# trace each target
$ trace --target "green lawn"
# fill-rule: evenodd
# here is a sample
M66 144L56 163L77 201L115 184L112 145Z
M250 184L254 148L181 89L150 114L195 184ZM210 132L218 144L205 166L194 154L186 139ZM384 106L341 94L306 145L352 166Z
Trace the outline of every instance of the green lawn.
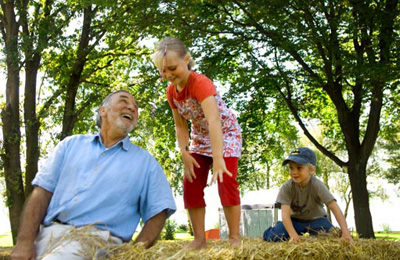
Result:
M376 232L375 235L376 238L379 239L396 240L400 241L400 233L390 233Z
M191 240L193 239L193 235L192 237L189 233L185 232L179 232L175 233L175 239L178 240Z
M6 232L8 233L0 234L0 247L9 247L13 245L12 242L11 232Z

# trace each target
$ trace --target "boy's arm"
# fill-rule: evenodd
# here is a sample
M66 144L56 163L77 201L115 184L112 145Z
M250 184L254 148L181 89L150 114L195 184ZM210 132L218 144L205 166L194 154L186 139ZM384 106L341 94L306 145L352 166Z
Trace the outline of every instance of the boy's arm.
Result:
M52 197L52 193L40 187L35 187L31 194L29 199L26 204L21 217L19 232L17 239L17 242L11 254L11 259L35 259L36 253L34 242L40 226L46 214L48 206Z
M293 226L293 224L290 216L291 210L290 206L282 204L281 206L281 210L282 220L284 226L290 237L290 241L291 241L297 244L298 242L299 244L300 240L299 236Z
M346 221L343 214L335 200L332 200L328 205L328 206L333 213L341 229L342 233L341 239L344 240L353 240L351 235L348 229Z

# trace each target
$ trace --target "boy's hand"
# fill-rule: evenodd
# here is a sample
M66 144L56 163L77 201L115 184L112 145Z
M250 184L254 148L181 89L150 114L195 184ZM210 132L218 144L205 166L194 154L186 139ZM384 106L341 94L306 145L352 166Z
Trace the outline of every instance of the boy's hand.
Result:
M300 242L300 238L297 233L296 234L290 235L290 239L289 242L291 243L298 244Z
M184 175L189 182L192 183L194 178L195 180L196 178L196 176L194 170L194 166L197 166L195 167L200 168L200 166L196 160L191 156L189 152L185 151L186 152L182 152L182 157L184 165Z
M226 165L224 160L221 156L221 158L216 158L218 159L213 158L213 173L210 185L211 185L216 182L217 182L218 178L220 182L223 182L223 174L225 173L230 176L232 177L232 173L226 168Z
M344 241L353 242L353 238L350 233L351 232L346 231L348 232L344 232L342 231L341 241Z

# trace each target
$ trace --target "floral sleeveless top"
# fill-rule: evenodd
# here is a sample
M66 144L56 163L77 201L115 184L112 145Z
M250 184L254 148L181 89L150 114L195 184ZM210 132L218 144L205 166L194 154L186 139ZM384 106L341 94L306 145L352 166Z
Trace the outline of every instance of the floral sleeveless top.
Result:
M210 96L214 96L215 97L221 120L224 145L223 152L223 157L240 157L241 155L242 144L241 129L234 114L226 105L217 92L215 87L211 80L204 75L191 71L191 74L185 88L180 92L178 92L176 86L171 84L167 88L167 98L171 108L174 109L178 109L179 114L191 122L191 134L190 132L191 141L189 149L189 152L212 157L211 141L210 139L208 123L204 115L201 103L204 99Z

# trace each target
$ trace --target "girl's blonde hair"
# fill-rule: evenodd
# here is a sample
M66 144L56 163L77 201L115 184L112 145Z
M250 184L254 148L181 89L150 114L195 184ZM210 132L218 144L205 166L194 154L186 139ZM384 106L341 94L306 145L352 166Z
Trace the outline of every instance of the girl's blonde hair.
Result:
M166 54L170 51L174 51L179 57L183 59L188 53L190 57L190 59L188 65L188 69L191 70L195 64L195 63L186 49L184 43L180 40L176 38L172 37L167 37L162 40L161 40L157 46L155 51L151 56L151 58L153 62L156 66L157 68L162 69L163 65L163 60L164 54ZM167 53L164 52L166 51Z

